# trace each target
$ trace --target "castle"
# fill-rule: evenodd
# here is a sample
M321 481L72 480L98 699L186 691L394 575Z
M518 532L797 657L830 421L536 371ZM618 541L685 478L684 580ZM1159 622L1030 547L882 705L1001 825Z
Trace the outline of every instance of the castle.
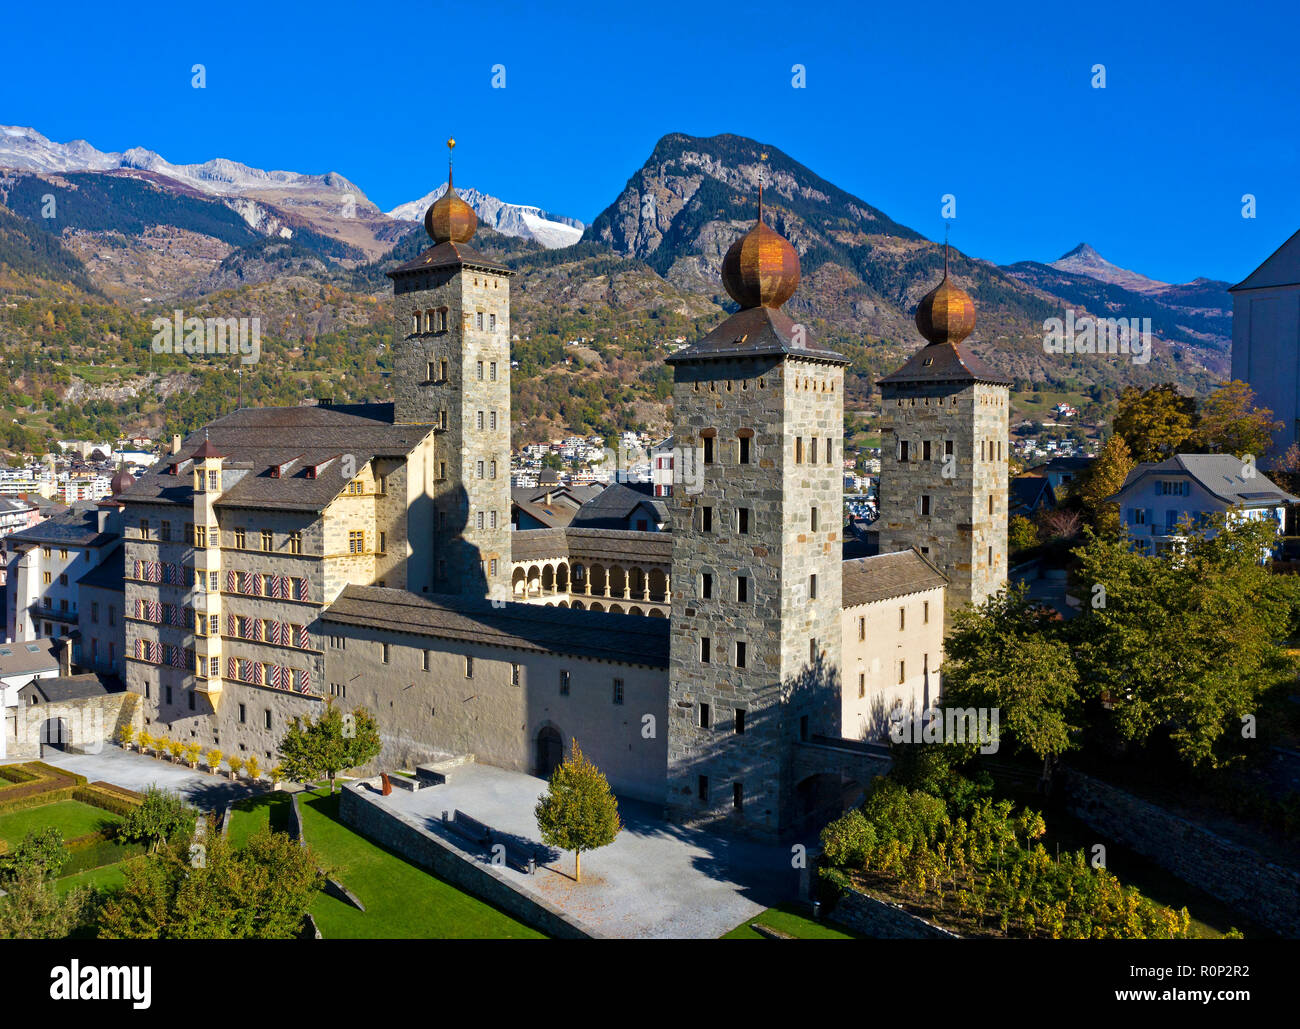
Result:
M604 529L512 531L510 524L510 270L473 249L476 215L450 185L426 214L431 247L391 272L395 325L392 403L235 410L174 445L172 454L116 496L124 531L123 649L127 687L142 698L142 717L173 737L272 759L289 718L316 715L326 702L372 710L382 730L382 769L456 755L536 775L549 775L575 737L620 794L659 803L678 822L717 822L740 832L779 837L821 808L834 806L854 777L834 760L837 741L879 740L895 708L918 710L938 700L945 610L983 599L1006 578L1007 380L979 364L960 344L974 326L974 304L948 277L921 301L916 320L928 344L881 384L892 447L883 460L880 555L843 559L843 402L845 357L817 344L782 308L800 282L797 252L760 216L723 259L722 282L740 308L706 337L671 355L676 445L701 464L692 489L671 491L670 534Z

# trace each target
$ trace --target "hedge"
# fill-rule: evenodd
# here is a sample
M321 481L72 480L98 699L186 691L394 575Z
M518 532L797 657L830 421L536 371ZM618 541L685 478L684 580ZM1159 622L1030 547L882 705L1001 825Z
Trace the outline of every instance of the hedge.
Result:
M33 781L40 778L40 775L28 771L19 765L2 765L0 769L0 778L11 784L20 784ZM0 791L9 787L0 786Z
M86 785L89 781L86 776L64 770L40 761L33 760L25 763L22 767L28 770L33 770L39 773L54 777L71 778L77 786Z
M121 842L101 831L76 838L65 843L68 857L59 875L65 876L116 863L145 853L147 848L145 843Z
M120 816L126 815L142 802L142 798L128 791L120 791L101 788L107 784L97 783L89 786L78 787L73 790L72 797L76 800Z
M11 794L0 793L0 815L72 799L77 787L71 783L51 789L46 781L39 784L28 784L39 788L16 797Z

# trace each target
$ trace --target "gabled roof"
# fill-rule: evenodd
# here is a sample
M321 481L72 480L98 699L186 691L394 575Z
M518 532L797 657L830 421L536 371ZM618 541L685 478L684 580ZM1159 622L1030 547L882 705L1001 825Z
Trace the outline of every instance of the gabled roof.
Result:
M569 655L661 668L668 667L670 620L508 602L497 604L454 597L434 597L412 594L404 590L348 585L333 604L322 612L321 621L476 644Z
M1049 479L1042 475L1025 474L1014 477L1009 484L1009 510L1014 511L1021 509L1034 511L1040 504L1045 503L1054 506L1057 501Z
M699 341L673 353L665 359L666 363L673 364L695 360L761 356L792 356L846 365L849 360L835 351L812 344L807 331L797 331L795 322L780 308L755 307L744 309L734 314Z
M50 517L35 525L11 534L6 539L11 543L51 544L60 546L93 547L103 546L116 538L115 534L100 532L98 528L98 508L93 502L79 502L72 507Z
M925 345L917 351L896 371L877 381L877 385L934 382L979 382L997 385L1011 385L1010 379L986 364L961 344L943 342Z
M19 696L29 696L33 693L46 703L56 703L101 696L111 693L122 692L124 686L116 676L91 672L62 677L52 677L34 680L22 688Z
M394 268L386 273L389 277L396 277L411 273L464 266L484 269L503 275L513 275L512 270L500 263L484 256L468 244L448 241L436 245L426 250L417 257Z
M914 548L909 550L849 560L842 563L842 607L848 608L934 589L948 585L948 578Z
M1159 463L1147 462L1139 464L1129 473L1120 491L1107 500L1116 501L1143 479L1154 476L1185 475L1195 480L1200 486L1227 505L1247 507L1271 507L1300 502L1300 498L1287 493L1258 471L1249 479L1242 474L1246 467L1240 459L1230 454L1179 454Z
M1281 286L1300 285L1300 231L1297 231L1249 275L1241 282L1229 288L1229 292L1243 291L1255 289Z
M343 474L343 455L352 455L351 466L358 471L376 457L404 457L435 429L432 425L393 424L393 404L360 404L356 405L242 409L222 417L203 428L210 442L225 456L221 508L270 508L319 512L344 490L349 479ZM171 466L185 463L203 437L193 434L183 445L180 454L166 456L118 497L123 501L193 505L192 479L188 474L171 475ZM272 474L292 460L285 475Z
M653 497L649 484L627 484L614 482L590 500L583 504L574 515L570 523L575 528L604 529L615 529L626 528L626 523L639 506L645 506L656 522L662 523L668 520L667 507L662 501Z

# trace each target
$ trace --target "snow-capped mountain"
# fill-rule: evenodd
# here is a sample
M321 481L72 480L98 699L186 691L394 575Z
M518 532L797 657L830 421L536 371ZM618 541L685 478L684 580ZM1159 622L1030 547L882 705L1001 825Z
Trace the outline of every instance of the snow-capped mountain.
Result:
M1142 294L1157 293L1168 289L1170 285L1118 266L1102 257L1093 247L1086 243L1082 243L1049 265L1058 270L1086 276L1099 281L1115 285Z
M222 157L199 164L175 165L155 152L139 147L120 152L102 152L83 139L63 144L53 142L31 127L0 126L0 166L29 171L48 172L101 171L120 169L132 169L152 172L183 183L203 192L221 195L238 195L270 189L304 189L333 191L361 196L359 188L337 173L308 175L287 171L264 171Z
M581 221L543 211L539 207L510 204L474 189L461 189L457 192L473 209L482 224L506 235L533 239L549 250L573 245L579 240L585 227ZM423 197L400 205L389 212L389 217L404 221L420 221L431 204L443 195L448 185L444 183Z

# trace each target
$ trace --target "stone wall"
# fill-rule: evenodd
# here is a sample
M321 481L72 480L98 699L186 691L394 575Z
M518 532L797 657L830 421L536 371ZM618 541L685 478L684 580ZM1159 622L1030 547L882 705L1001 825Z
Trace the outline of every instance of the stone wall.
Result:
M553 938L570 939L600 938L601 934L570 919L557 908L517 890L508 880L509 873L482 862L450 842L420 827L404 816L382 806L365 794L366 785L345 785L340 794L339 815L343 823L376 842L398 853L447 882L501 909L514 917Z
M962 939L959 935L942 928L893 904L878 900L858 890L846 890L833 909L829 917L831 921L871 938L885 939Z
M1148 858L1179 878L1230 905L1250 919L1288 937L1300 937L1300 871L1273 863L1257 852L1145 800L1072 769L1062 769L1069 812L1098 832Z
M140 697L128 691L50 703L22 704L13 709L6 709L5 730L5 760L37 759L42 756L42 739L44 735L61 736L68 753L99 753L104 745L113 741L124 726L141 728ZM61 732L47 726L51 719L61 724Z

